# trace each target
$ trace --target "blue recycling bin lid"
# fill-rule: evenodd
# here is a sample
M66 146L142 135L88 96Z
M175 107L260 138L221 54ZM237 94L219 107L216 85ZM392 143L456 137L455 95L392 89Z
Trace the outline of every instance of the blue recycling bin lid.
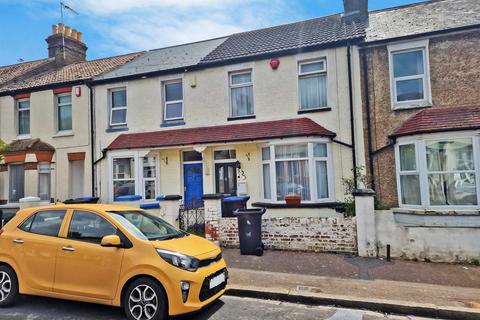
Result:
M96 200L99 198L95 197L85 196L87 197L83 197L77 198L81 200L90 201Z
M224 203L225 202L236 202L247 201L251 198L248 196L230 196L223 198Z
M157 202L152 202L150 203L144 203L140 205L140 208L143 209L158 209L160 208L160 204Z
M115 198L115 201L137 201L142 199L142 196L136 195L130 195L126 196L120 196Z
M164 201L166 196L164 195L158 195L160 196L156 197L156 200L159 201Z

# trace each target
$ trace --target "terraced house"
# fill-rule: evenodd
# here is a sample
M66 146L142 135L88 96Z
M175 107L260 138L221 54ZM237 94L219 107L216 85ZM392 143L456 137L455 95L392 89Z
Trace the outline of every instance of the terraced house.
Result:
M7 200L11 206L16 207L20 199L29 196L35 196L48 203L52 199L64 200L69 198L90 195L92 191L91 176L91 168L90 91L86 83L88 79L126 63L139 54L133 54L90 61L86 61L87 48L82 39L82 33L61 24L52 27L52 33L46 40L48 47L48 58L35 61L0 67L0 138L9 144L0 168L0 199Z
M95 171L97 192L103 201L113 201L122 196L139 195L143 201L154 200L160 194L181 195L187 207L202 207L202 195L214 193L250 196L252 205L268 207L271 214L287 216L338 216L335 207L345 199L341 178L350 177L354 164L363 165L363 127L361 113L360 64L357 44L363 39L367 14L366 2L345 1L348 5L345 13L264 29L236 34L222 38L153 50L116 69L93 79L95 102ZM285 205L285 197L290 194L301 196L301 205Z

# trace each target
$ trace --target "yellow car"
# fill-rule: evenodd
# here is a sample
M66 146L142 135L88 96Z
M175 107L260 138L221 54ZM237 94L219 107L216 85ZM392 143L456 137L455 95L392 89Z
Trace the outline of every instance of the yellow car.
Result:
M53 206L23 209L0 230L0 308L14 304L20 294L35 295L118 306L123 307L128 318L137 320L164 319L169 315L178 315L198 311L220 297L226 291L228 272L219 247L205 239L180 231L163 220L136 208L110 205L67 205L59 204Z

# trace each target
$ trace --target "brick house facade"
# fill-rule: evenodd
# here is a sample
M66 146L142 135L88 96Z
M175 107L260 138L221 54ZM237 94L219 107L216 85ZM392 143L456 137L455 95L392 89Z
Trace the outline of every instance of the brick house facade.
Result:
M475 24L476 14L469 16L460 8L455 8L455 1L441 1L414 6L394 9L389 12L370 12L370 26L367 30L366 44L362 51L363 95L363 115L365 126L365 141L371 145L366 146L367 172L377 193L377 197L383 205L390 208L400 206L398 197L395 152L396 137L391 135L401 127L404 122L423 110L431 110L431 114L437 108L453 107L460 112L469 113L462 108L466 106L478 106L480 99L480 53L478 49L480 45L479 20ZM429 74L430 100L423 106L414 106L396 109L392 103L391 77L392 71L390 64L392 57L388 47L396 45L407 45L418 40L427 42L426 51L425 71ZM415 34L410 34L408 28L403 32L401 22L397 34L381 34L377 29L382 19L394 21L402 20L407 25L412 18L416 25ZM442 17L442 10L451 17L458 14L458 21L442 21L439 26L434 22ZM458 7L471 5L472 7L479 6L475 1L458 1ZM422 26L422 20L431 20L429 26ZM448 124L441 131L449 131ZM422 10L428 10L428 17ZM475 128L462 128L460 131Z

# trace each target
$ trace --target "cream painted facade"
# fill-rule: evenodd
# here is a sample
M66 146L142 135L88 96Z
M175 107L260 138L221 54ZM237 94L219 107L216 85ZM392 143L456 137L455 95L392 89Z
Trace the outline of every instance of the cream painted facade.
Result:
M18 136L16 102L13 96L0 96L0 138L8 143L20 139L34 139L38 138L54 147L55 151L51 164L50 183L50 194L52 199L62 201L73 197L86 196L91 196L90 122L89 90L87 86L81 85L72 87L72 130L61 132L57 131L57 107L55 96L52 90L37 91L30 94L30 134L25 136ZM25 172L25 196L38 196L38 170L27 170ZM0 199L9 199L9 172L0 172ZM85 153L85 159L81 163L69 161L68 153ZM76 97L75 90L78 86L82 95Z
M268 59L216 67L181 74L169 75L98 85L94 87L96 136L95 145L97 163L96 170L97 192L102 201L113 201L112 167L114 158L128 156L136 157L135 192L143 197L140 158L147 156L155 156L157 163L157 194L178 194L183 196L184 185L182 155L183 150L192 150L195 146L187 146L172 148L156 148L145 150L134 150L108 151L103 159L102 152L118 135L142 132L161 131L190 128L308 117L327 129L336 133L335 141L351 144L350 110L348 83L347 47L340 47L280 57L280 67L276 70L272 69ZM203 145L203 190L205 194L215 192L215 175L213 155L214 150L221 148L232 148L236 150L236 158L240 163L245 176L247 193L251 198L251 202L265 201L262 197L262 173L261 146L276 144L312 142L314 138L301 138L229 144L231 143ZM299 114L299 83L298 70L299 62L326 58L327 70L327 96L329 111L324 111ZM229 121L229 72L251 70L253 83L255 119ZM329 202L340 202L344 200L343 187L340 179L352 176L352 148L326 139L319 139L328 143L329 149L329 172L332 190ZM162 127L164 107L162 89L165 82L179 79L183 80L184 126ZM364 166L363 128L361 110L360 73L358 49L354 45L351 49L353 93L357 166ZM127 94L127 131L109 132L110 103L109 94L110 90L125 87ZM276 215L314 215L320 212L327 215L337 215L333 209L302 209L274 209Z

